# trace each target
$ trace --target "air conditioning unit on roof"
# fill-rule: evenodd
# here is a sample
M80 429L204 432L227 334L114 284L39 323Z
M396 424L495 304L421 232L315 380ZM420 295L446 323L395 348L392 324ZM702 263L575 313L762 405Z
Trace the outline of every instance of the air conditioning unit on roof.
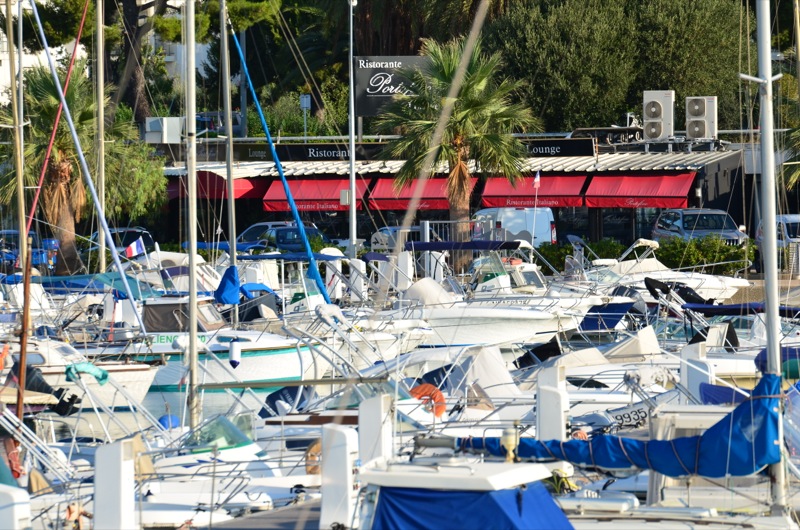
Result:
M643 133L645 141L654 141L665 140L674 135L674 110L675 92L671 90L667 91L643 91Z
M685 101L686 109L686 124L687 138L692 139L713 139L717 138L717 96L695 96L693 97L687 97Z

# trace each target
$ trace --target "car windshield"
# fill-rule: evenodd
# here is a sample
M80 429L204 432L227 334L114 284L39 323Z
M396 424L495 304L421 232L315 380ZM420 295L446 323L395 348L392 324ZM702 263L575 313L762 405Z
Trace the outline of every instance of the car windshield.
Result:
M245 242L257 241L265 238L264 233L270 228L267 226L253 226L242 232L238 239Z
M684 230L735 230L738 228L728 214L704 213L698 214L690 214L684 215Z
M296 228L290 228L292 229L278 230L276 234L278 244L284 244L301 243L299 230ZM320 238L325 242L329 242L328 238L319 229L313 228L305 228L305 232L308 239Z

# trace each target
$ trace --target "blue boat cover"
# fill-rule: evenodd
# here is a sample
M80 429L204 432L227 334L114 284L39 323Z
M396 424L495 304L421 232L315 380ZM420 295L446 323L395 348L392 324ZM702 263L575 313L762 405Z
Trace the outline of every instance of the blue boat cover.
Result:
M291 253L272 253L268 254L246 255L237 256L237 260L249 260L251 261L277 259L289 261L309 261L308 255L304 253L293 252ZM343 259L339 256L335 256L317 253L313 253L314 260L321 261L333 261Z
M361 258L364 262L373 261L383 261L388 262L390 258L386 255L381 253L375 252L370 251L365 253Z
M240 283L237 266L229 266L225 271L214 294L214 298L217 303L233 305L239 303L240 295Z
M532 483L512 489L493 491L446 491L416 488L381 487L372 526L373 530L389 530L419 528L450 528L463 530L510 529L551 530L570 529L574 528L563 512L556 504L551 495L541 483Z
M800 346L781 346L780 350L781 364L783 364L789 361L793 361L800 362ZM767 365L767 352L766 347L757 354L754 361L757 369L763 373L766 371Z
M240 285L240 291L249 301L258 297L256 293L260 291L272 294L276 294L274 290L262 283L258 282L250 282Z
M634 301L627 303L616 303L594 306L588 310L581 323L579 329L582 331L602 331L613 330L619 322L624 316L634 306Z
M746 398L749 391L745 390L745 393L740 392L733 388L728 386L705 383L701 382L699 386L700 397L703 404L719 405L726 404L735 404L742 403Z
M519 241L503 241L476 240L463 242L449 241L425 242L416 242L410 241L405 244L405 250L416 251L437 251L460 250L514 250L519 248Z
M578 440L562 441L540 441L522 437L518 450L518 457L540 461L567 461L577 465L602 469L609 472L626 472L649 469L671 477L700 476L714 478L751 475L759 472L769 465L779 462L781 448L778 442L778 413L781 384L780 376L766 373L753 390L750 398L740 404L730 413L701 435L674 439L645 441L608 435L595 436L589 441ZM458 443L463 450L478 449L497 455L505 455L499 438L459 438Z

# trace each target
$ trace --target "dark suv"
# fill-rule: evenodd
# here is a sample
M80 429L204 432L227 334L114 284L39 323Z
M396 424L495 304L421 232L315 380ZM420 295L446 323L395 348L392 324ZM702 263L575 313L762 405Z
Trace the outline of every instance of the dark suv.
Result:
M275 248L282 251L295 252L305 250L298 227L291 226L289 227L282 227L270 228L264 233L263 242L269 248ZM322 232L318 228L306 227L305 229L306 237L310 240L320 237L325 244L333 244L331 240Z

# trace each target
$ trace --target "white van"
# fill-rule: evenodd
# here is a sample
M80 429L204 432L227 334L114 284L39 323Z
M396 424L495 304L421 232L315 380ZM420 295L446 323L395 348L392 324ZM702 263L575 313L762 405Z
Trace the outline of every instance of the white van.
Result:
M790 243L800 243L800 214L784 214L775 216L777 235L777 249L787 248ZM763 237L763 221L760 222L756 231L755 239L756 245L760 248Z
M541 207L537 208L489 208L480 210L473 215L473 240L498 240L511 241L519 239L529 242L532 246L537 247L545 243L556 244L556 228L553 214L550 208Z
M395 226L381 228L370 237L370 246L372 251L377 251L387 252L392 252L399 239L401 250L407 241L420 242L420 226L409 227Z

